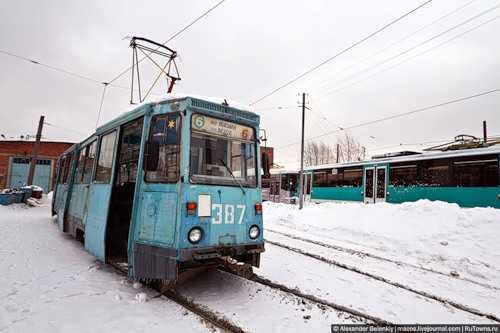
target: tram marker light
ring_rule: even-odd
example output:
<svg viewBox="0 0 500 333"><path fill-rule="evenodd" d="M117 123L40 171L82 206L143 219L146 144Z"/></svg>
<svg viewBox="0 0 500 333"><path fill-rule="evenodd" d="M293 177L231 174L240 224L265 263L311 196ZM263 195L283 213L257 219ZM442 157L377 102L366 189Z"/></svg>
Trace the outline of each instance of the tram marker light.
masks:
<svg viewBox="0 0 500 333"><path fill-rule="evenodd" d="M190 215L194 215L196 214L196 210L197 206L196 202L189 202L186 204L187 208L187 214Z"/></svg>
<svg viewBox="0 0 500 333"><path fill-rule="evenodd" d="M256 215L262 215L262 205L260 203L256 203L258 204L255 204L255 211Z"/></svg>

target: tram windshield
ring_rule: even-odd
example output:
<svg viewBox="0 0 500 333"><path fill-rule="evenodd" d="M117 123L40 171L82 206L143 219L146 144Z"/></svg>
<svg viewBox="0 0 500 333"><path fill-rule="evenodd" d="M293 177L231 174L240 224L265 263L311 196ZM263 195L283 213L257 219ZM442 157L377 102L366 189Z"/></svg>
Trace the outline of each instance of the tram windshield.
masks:
<svg viewBox="0 0 500 333"><path fill-rule="evenodd" d="M190 178L192 183L253 187L257 186L254 132L253 128L230 122L197 114L192 117L192 127L190 151Z"/></svg>

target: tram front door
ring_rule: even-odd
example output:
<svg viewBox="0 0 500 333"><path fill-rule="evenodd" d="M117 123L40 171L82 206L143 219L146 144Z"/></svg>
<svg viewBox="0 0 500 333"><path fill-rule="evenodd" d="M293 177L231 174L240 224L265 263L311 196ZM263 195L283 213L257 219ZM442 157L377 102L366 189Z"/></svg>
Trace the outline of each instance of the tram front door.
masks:
<svg viewBox="0 0 500 333"><path fill-rule="evenodd" d="M386 202L386 180L387 166L371 166L364 168L364 189L363 193L364 199L364 203L369 203Z"/></svg>

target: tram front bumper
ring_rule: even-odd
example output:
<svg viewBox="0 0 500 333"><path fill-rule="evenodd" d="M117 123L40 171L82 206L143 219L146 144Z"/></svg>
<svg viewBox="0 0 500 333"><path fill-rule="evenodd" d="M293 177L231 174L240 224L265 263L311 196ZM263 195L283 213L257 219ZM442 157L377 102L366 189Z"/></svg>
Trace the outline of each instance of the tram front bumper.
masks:
<svg viewBox="0 0 500 333"><path fill-rule="evenodd" d="M197 260L204 260L223 257L224 256L229 256L234 257L258 254L265 251L264 242L259 243L240 245L207 247L203 248L183 249L180 250L179 261L181 262Z"/></svg>

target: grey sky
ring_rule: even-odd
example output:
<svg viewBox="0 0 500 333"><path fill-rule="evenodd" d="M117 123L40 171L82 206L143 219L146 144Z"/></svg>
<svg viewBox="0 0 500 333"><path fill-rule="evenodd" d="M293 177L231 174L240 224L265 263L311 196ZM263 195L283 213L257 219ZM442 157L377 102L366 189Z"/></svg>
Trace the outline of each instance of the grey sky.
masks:
<svg viewBox="0 0 500 333"><path fill-rule="evenodd" d="M499 0L434 0L402 20L293 83L253 105L261 117L261 124L267 133L267 145L275 147L275 162L290 167L298 166L301 113L297 102L301 100L299 93L307 92L306 139L364 123L409 112L479 94L500 88L500 11ZM409 0L299 1L228 0L166 44L179 53L181 60L177 62L182 80L174 88L174 92L221 97L250 104L318 65L425 2ZM0 0L0 50L83 76L99 82L108 82L130 66L132 55L126 36L139 36L163 43L221 1L126 1ZM45 121L55 126L44 126L44 137L51 140L80 141L95 130L103 89L102 84L79 78L0 52L0 133L9 138L35 134L40 114L45 116ZM455 135L464 134L482 136L482 121L488 121L488 135L500 135L500 91L479 97L348 130L366 147L367 156L387 151L416 150L434 145L421 143L452 140ZM131 75L129 71L107 89L99 125L129 109ZM333 146L343 130L316 139ZM372 55L450 13L450 15L376 55ZM141 69L145 75L153 75L153 68L144 62ZM167 85L163 80L153 91L160 94Z"/></svg>

